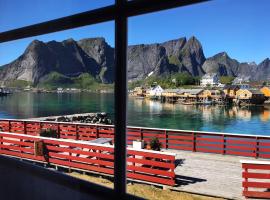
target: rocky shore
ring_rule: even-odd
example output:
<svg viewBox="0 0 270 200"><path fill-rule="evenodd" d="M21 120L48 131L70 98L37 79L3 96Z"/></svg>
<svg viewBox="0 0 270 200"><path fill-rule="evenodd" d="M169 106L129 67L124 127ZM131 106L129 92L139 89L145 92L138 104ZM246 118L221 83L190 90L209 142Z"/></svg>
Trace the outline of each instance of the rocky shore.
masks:
<svg viewBox="0 0 270 200"><path fill-rule="evenodd" d="M65 122L83 123L100 124L112 125L112 120L109 118L107 113L103 112L101 113L89 113L79 114L69 115L57 116L53 116L38 118L33 119L35 120L46 121Z"/></svg>

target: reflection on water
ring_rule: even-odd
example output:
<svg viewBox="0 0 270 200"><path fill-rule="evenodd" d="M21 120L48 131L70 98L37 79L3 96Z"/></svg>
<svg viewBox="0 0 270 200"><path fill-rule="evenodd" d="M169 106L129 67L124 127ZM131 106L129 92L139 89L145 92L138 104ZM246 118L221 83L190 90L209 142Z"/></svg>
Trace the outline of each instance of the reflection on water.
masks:
<svg viewBox="0 0 270 200"><path fill-rule="evenodd" d="M75 113L92 112L107 112L113 115L114 114L113 97L111 94L105 94L101 95L85 93L81 93L71 94L63 93L59 94L55 93L36 93L25 92L21 93L15 93L9 96L0 98L0 117L7 118L6 116L14 118L22 118L37 117L54 115L71 114Z"/></svg>
<svg viewBox="0 0 270 200"><path fill-rule="evenodd" d="M129 123L133 125L166 128L212 131L236 133L255 134L265 134L270 135L270 106L260 106L238 107L234 106L232 107L216 105L217 106L190 105L186 105L165 103L161 103L157 101L153 101L146 99L129 98Z"/></svg>
<svg viewBox="0 0 270 200"><path fill-rule="evenodd" d="M236 133L255 134L265 134L270 135L270 106L235 107L217 106L199 106L162 103L145 99L129 98L128 105L128 125L165 128L194 130L199 130ZM24 118L57 115L88 112L107 112L113 119L114 107L113 94L91 94L87 93L65 94L50 93L46 94L28 93L16 93L9 96L0 98L0 118Z"/></svg>

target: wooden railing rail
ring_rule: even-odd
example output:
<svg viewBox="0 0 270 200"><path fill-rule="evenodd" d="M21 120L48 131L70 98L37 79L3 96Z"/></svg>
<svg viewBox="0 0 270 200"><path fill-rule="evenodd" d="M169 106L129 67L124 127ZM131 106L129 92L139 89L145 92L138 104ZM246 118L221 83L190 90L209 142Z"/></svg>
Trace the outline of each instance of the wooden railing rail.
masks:
<svg viewBox="0 0 270 200"><path fill-rule="evenodd" d="M243 172L242 173L243 182L242 183L243 190L242 194L247 198L261 198L270 199L270 172L269 174L270 166L270 162L268 161L257 161L241 160Z"/></svg>
<svg viewBox="0 0 270 200"><path fill-rule="evenodd" d="M226 133L220 133L200 131L177 130L173 129L169 129L151 128L127 126L127 143L131 145L133 140L144 139L147 143L154 137L158 138L162 144L162 147L168 149L184 150L196 152L216 153L226 155L235 155L259 158L270 158L270 136L258 135L249 135ZM89 141L100 137L110 138L114 138L114 125L85 124L81 123L59 122L25 120L14 120L2 119L0 122L0 128L3 131L38 136L41 130L50 128L58 131L60 138L65 139L69 139Z"/></svg>
<svg viewBox="0 0 270 200"><path fill-rule="evenodd" d="M58 139L14 133L0 132L0 154L41 162L48 163L65 167L101 173L109 175L113 175L114 171L113 169L114 165L114 147L111 145L100 145L85 141L74 141L63 139ZM145 181L152 183L174 186L175 184L175 175L174 171L175 167L175 154L148 150L136 150L132 148L128 148L127 152L128 156L127 161L127 178ZM40 155L40 149L37 150L36 144L42 142L42 155Z"/></svg>

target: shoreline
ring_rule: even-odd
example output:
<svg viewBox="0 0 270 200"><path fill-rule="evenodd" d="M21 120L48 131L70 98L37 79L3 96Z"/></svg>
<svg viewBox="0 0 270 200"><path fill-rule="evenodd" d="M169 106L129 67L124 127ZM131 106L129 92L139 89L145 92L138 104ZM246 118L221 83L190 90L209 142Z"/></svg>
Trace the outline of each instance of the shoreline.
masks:
<svg viewBox="0 0 270 200"><path fill-rule="evenodd" d="M31 118L27 118L27 120L47 121L60 122L82 123L91 124L100 124L111 125L113 124L111 119L108 118L108 114L104 112L98 112L96 113L79 113L67 115L50 116L44 117Z"/></svg>

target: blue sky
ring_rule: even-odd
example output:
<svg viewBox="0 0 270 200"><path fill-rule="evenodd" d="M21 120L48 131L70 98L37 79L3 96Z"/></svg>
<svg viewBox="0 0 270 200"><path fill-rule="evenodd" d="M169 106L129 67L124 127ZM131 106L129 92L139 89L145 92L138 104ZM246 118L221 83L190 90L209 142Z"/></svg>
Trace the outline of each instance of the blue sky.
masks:
<svg viewBox="0 0 270 200"><path fill-rule="evenodd" d="M269 23L270 15L270 0L218 0L199 4L135 17L129 18L129 44L136 44L161 42L182 37L187 37L196 36L202 44L206 58L212 56L219 52L226 51L231 57L241 61L254 61L258 63L267 57L270 57L270 27ZM0 32L69 15L112 4L114 0L67 0L63 1L51 0L29 0L25 1L17 0L0 0ZM79 39L91 37L105 37L106 41L112 46L114 46L114 21L101 24L55 33L0 44L0 65L8 63L21 55L29 43L34 39L38 39L46 42L52 40L61 41L70 38Z"/></svg>

